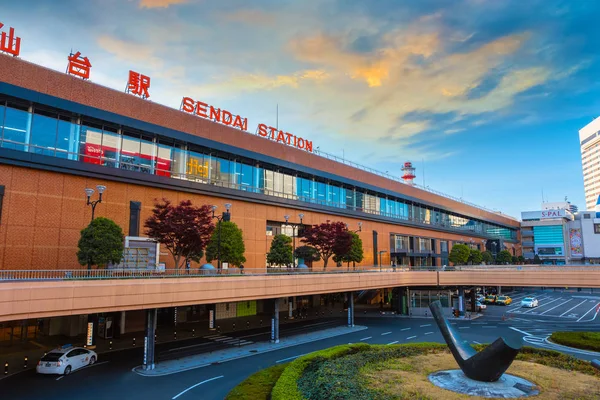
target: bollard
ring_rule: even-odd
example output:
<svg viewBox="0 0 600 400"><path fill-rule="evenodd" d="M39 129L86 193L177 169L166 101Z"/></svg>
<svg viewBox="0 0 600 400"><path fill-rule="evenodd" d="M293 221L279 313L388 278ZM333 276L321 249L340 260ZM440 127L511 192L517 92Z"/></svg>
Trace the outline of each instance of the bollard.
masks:
<svg viewBox="0 0 600 400"><path fill-rule="evenodd" d="M247 329L251 328L250 327L250 321L247 321Z"/></svg>
<svg viewBox="0 0 600 400"><path fill-rule="evenodd" d="M4 371L4 375L7 375L8 373L9 363L7 362L5 362Z"/></svg>
<svg viewBox="0 0 600 400"><path fill-rule="evenodd" d="M192 336L195 337L195 329L192 329Z"/></svg>
<svg viewBox="0 0 600 400"><path fill-rule="evenodd" d="M133 347L137 346L136 345L136 340L134 336L133 341Z"/></svg>
<svg viewBox="0 0 600 400"><path fill-rule="evenodd" d="M234 322L233 324L233 331L237 330L236 329L236 326Z"/></svg>
<svg viewBox="0 0 600 400"><path fill-rule="evenodd" d="M259 322L259 323L262 328L262 318Z"/></svg>
<svg viewBox="0 0 600 400"><path fill-rule="evenodd" d="M157 334L155 334L155 343L159 342L158 341L157 338Z"/></svg>
<svg viewBox="0 0 600 400"><path fill-rule="evenodd" d="M220 335L221 331L220 326L217 326L217 331Z"/></svg>
<svg viewBox="0 0 600 400"><path fill-rule="evenodd" d="M112 346L113 342L111 340L109 343L109 350L112 350Z"/></svg>
<svg viewBox="0 0 600 400"><path fill-rule="evenodd" d="M27 367L28 362L28 358L26 355L24 358L24 367L22 368L26 369Z"/></svg>
<svg viewBox="0 0 600 400"><path fill-rule="evenodd" d="M175 330L174 333L174 340L177 340L177 334Z"/></svg>

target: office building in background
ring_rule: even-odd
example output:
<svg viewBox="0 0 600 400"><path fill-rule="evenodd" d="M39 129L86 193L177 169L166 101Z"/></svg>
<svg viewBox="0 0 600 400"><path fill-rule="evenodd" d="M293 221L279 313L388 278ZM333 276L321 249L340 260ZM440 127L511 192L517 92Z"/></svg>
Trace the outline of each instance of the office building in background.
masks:
<svg viewBox="0 0 600 400"><path fill-rule="evenodd" d="M600 118L596 118L591 122L579 131L579 136L581 151L585 195L586 209L591 210L594 208L597 198L600 193Z"/></svg>

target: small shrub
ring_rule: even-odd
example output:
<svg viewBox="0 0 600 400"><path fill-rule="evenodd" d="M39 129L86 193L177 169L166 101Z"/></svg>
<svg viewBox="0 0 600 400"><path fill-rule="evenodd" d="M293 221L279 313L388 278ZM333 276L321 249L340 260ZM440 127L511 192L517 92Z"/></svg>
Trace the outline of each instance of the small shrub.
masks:
<svg viewBox="0 0 600 400"><path fill-rule="evenodd" d="M278 364L258 372L252 375L234 388L227 396L225 400L269 400L270 398L271 392L274 386L287 365L288 364Z"/></svg>
<svg viewBox="0 0 600 400"><path fill-rule="evenodd" d="M555 332L551 335L550 340L558 344L575 348L600 352L600 332Z"/></svg>

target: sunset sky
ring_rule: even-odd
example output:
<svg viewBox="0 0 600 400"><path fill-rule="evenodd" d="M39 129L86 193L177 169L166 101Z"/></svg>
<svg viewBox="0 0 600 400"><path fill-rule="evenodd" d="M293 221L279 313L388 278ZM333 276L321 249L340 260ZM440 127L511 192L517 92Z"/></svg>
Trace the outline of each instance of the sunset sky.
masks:
<svg viewBox="0 0 600 400"><path fill-rule="evenodd" d="M585 208L577 131L600 114L599 1L395 0L257 0L162 0L18 1L0 0L0 21L22 38L21 58L64 72L71 49L91 59L91 81L123 91L130 68L151 77L151 100L177 109L185 95L248 117L250 132L261 122L274 125L279 104L279 128L311 140L319 149L399 176L402 162L410 160L417 166L417 183L520 218L520 211L539 209L543 191L547 201L561 201L566 196L581 208Z"/></svg>

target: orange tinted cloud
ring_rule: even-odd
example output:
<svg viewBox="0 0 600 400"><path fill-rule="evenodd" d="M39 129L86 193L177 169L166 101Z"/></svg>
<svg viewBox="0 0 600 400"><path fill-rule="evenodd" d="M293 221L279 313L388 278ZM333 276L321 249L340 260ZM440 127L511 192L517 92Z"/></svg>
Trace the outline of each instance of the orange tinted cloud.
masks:
<svg viewBox="0 0 600 400"><path fill-rule="evenodd" d="M140 0L139 5L140 8L167 8L172 5L174 5L183 4L188 2L188 0Z"/></svg>

